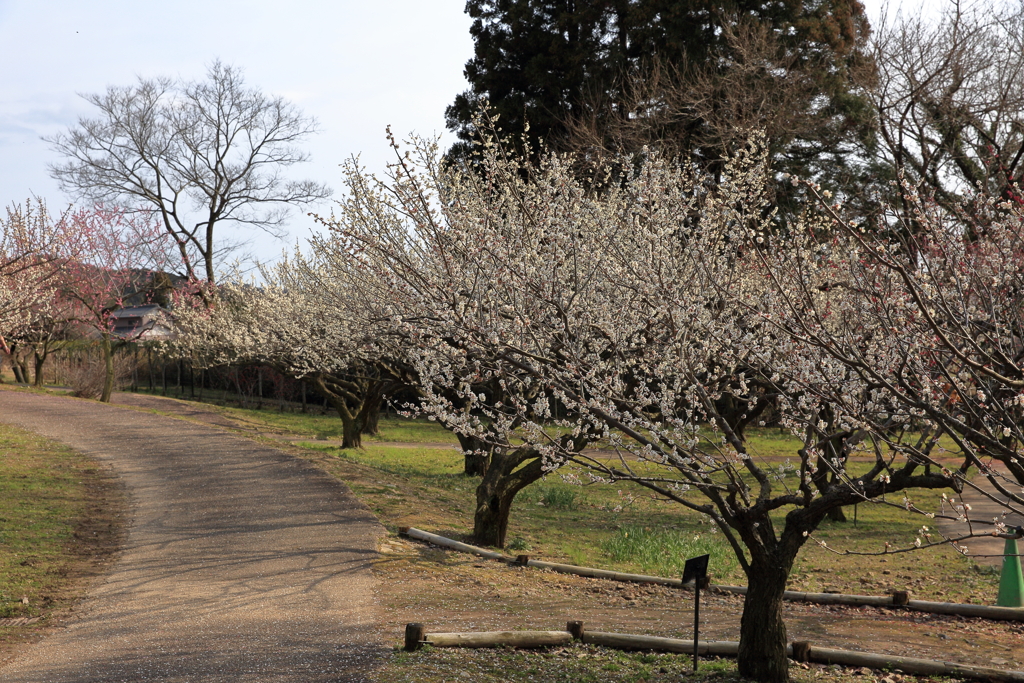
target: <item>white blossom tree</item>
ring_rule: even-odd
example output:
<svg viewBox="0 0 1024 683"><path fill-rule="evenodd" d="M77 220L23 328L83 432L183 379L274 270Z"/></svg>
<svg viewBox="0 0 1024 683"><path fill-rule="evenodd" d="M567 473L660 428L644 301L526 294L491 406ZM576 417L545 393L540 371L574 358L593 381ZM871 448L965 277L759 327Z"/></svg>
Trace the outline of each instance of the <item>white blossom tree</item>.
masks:
<svg viewBox="0 0 1024 683"><path fill-rule="evenodd" d="M824 226L828 240L802 234L803 249L792 250L783 264L772 250L763 249L759 260L788 296L779 306L790 313L777 319L786 333L826 355L832 363L839 363L871 390L875 402L905 416L902 426L934 439L945 435L964 458L959 476L980 495L994 496L1010 513L1024 511L1024 466L1019 455L1024 441L1024 319L1024 212L1019 202L979 195L954 205L908 183L903 186L902 211L890 211L873 230L849 220L819 192L829 218ZM996 495L966 479L967 467L977 468L990 483ZM835 405L845 402L841 393L824 387L816 391ZM844 311L830 306L836 298L846 302ZM994 531L1005 532L1004 524L997 519ZM964 523L978 525L963 515Z"/></svg>
<svg viewBox="0 0 1024 683"><path fill-rule="evenodd" d="M174 315L179 337L172 345L173 352L204 365L253 364L268 365L289 376L308 382L325 397L342 421L343 448L361 447L361 433L380 407L382 400L401 380L400 376L388 372L375 348L372 331L361 327L336 308L329 308L309 288L308 274L316 268L300 254L261 269L263 282L257 284L236 278L206 290L207 302L203 303L187 294L180 298Z"/></svg>
<svg viewBox="0 0 1024 683"><path fill-rule="evenodd" d="M485 137L472 170L440 165L430 143L402 156L383 183L368 177L352 164L347 169L348 192L320 245L334 254L337 272L359 296L365 320L408 342L410 360L426 390L426 410L461 433L477 435L499 450L533 449L548 472L570 462L585 466L588 477L608 481L628 480L663 498L713 519L735 551L749 584L741 627L740 674L762 681L784 681L788 678L781 604L788 574L801 547L831 510L862 501L896 504L920 515L910 492L917 488L962 488L963 477L933 457L939 434L910 428L915 415L904 405L878 396L873 385L820 347L805 343L782 318L805 315L799 307L785 305L791 293L763 264L766 249L783 265L790 250L812 250L818 245L776 236L765 188L768 171L759 139L729 164L717 185L652 155L627 179L606 184L576 181L570 159L546 156L534 167L507 156L500 143ZM801 440L789 469L762 460L746 439L746 430L768 409ZM581 448L598 437L607 440L621 455L613 464L585 457ZM855 313L859 303L841 288L825 288L832 306ZM829 221L811 216L791 227L794 235L820 234ZM503 389L499 396L478 391L487 382ZM568 411L558 420L549 409L555 400ZM854 452L867 461L851 467ZM845 312L830 323L846 326Z"/></svg>
<svg viewBox="0 0 1024 683"><path fill-rule="evenodd" d="M393 266L358 245L338 239L336 219L322 221L332 229L326 236L312 240L311 247L326 270L317 278L319 295L330 298L330 305L346 308L348 316L379 332L379 343L387 346L391 358L402 358L409 380L421 394L420 410L457 434L466 457L466 474L480 474L474 514L474 536L479 542L504 547L512 502L522 489L546 475L552 467L537 444L511 438L512 433L543 421L553 398L543 382L525 372L514 374L509 367L500 376L491 368L492 360L460 345L459 340L426 334L415 325L391 324L403 318L399 311L408 305L430 317L450 306L457 308L476 287L485 287L488 274L477 269L476 251L487 245L470 241L474 236L448 231L435 220L435 189L450 180L437 164L436 147L429 145L420 151L427 178L421 178L408 158L393 167L397 183L389 188L380 187L353 162L346 165L346 178L352 192L339 204L340 219L367 222L408 251L390 254L399 261ZM584 430L556 436L563 449L576 454L601 434ZM406 219L433 233L439 242L430 244L407 230ZM459 195L470 201L464 209L470 212L483 208L470 192ZM402 283L400 272L413 270L420 282ZM444 263L430 260L439 243L444 245ZM441 297L430 304L420 297ZM403 302L390 300L399 291Z"/></svg>
<svg viewBox="0 0 1024 683"><path fill-rule="evenodd" d="M0 218L0 351L11 353L5 338L33 324L39 316L45 316L48 301L52 298L52 280L62 269L63 264L75 253L69 241L70 233L66 214L55 219L49 213L44 202L29 200L23 205L7 206L6 217Z"/></svg>

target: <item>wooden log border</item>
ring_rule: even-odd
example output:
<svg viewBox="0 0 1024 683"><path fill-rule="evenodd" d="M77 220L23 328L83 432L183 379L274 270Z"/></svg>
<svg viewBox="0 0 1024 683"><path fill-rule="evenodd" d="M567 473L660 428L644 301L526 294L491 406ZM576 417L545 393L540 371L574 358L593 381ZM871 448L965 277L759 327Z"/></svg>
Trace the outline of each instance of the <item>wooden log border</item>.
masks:
<svg viewBox="0 0 1024 683"><path fill-rule="evenodd" d="M1024 621L1024 608L1018 608L911 600L907 591L898 591L892 596L872 596L849 594L785 591L784 599L788 601L807 602L814 604L889 607L901 607L922 612L997 620ZM400 535L517 566L531 567L586 577L628 582L662 585L677 588L689 588L676 579L627 573L535 560L521 554L515 558L433 534L411 527L398 527ZM744 595L748 589L742 586L710 585L712 591Z"/></svg>
<svg viewBox="0 0 1024 683"><path fill-rule="evenodd" d="M593 631L586 631L581 621L569 621L565 631L514 631L439 633L428 633L422 623L407 624L405 649L411 651L419 649L424 645L442 648L461 647L469 648L500 647L534 648L567 645L574 641L623 650L647 650L692 655L694 650L693 640ZM787 646L787 655L794 661L853 667L863 667L879 670L897 670L914 675L955 677L1002 683L1024 683L1024 671L1013 671L956 663L818 647L806 642L797 641ZM734 641L698 641L698 654L705 656L736 657L740 644ZM418 639L411 642L410 635Z"/></svg>

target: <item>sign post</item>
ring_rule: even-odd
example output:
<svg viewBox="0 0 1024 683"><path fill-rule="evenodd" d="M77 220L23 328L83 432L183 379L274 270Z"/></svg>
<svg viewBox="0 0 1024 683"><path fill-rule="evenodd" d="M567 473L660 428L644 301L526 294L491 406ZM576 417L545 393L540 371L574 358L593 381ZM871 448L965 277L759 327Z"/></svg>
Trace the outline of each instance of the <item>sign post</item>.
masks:
<svg viewBox="0 0 1024 683"><path fill-rule="evenodd" d="M698 650L699 632L700 591L702 586L706 581L709 555L705 554L694 558L688 559L685 564L681 583L685 584L692 580L694 581L695 602L694 607L694 651L693 660L694 672L697 672L699 652Z"/></svg>

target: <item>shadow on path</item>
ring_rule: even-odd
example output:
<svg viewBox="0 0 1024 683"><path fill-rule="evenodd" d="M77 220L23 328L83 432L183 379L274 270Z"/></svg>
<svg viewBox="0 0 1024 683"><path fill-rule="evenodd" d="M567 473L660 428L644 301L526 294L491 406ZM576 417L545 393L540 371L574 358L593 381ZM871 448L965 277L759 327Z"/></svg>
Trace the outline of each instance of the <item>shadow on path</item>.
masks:
<svg viewBox="0 0 1024 683"><path fill-rule="evenodd" d="M131 522L124 549L109 575L87 595L68 624L0 670L4 682L195 681L364 681L383 649L372 630L375 618L370 567L382 526L343 486L301 460L211 427L92 402L23 392L0 391L0 420L62 442L114 467L131 496Z"/></svg>

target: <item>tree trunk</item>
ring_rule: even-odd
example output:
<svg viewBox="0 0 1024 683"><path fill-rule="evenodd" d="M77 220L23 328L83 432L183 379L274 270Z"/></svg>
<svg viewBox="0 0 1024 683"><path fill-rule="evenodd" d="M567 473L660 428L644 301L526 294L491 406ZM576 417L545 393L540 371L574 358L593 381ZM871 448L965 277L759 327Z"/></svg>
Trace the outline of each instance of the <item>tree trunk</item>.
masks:
<svg viewBox="0 0 1024 683"><path fill-rule="evenodd" d="M467 436L456 433L459 443L464 455L464 474L467 476L482 476L486 471L489 459L489 446L474 436Z"/></svg>
<svg viewBox="0 0 1024 683"><path fill-rule="evenodd" d="M839 522L844 523L848 521L842 507L832 508L826 515L826 518L830 521L835 522Z"/></svg>
<svg viewBox="0 0 1024 683"><path fill-rule="evenodd" d="M343 428L343 449L362 448L361 441L362 428L361 411L353 413L344 399L328 389L322 377L314 375L312 379L317 389L338 415L342 422Z"/></svg>
<svg viewBox="0 0 1024 683"><path fill-rule="evenodd" d="M342 421L343 427L343 442L341 447L345 449L362 448L361 440L362 432L359 420L350 417L346 417L347 409L343 412L336 409Z"/></svg>
<svg viewBox="0 0 1024 683"><path fill-rule="evenodd" d="M45 350L40 353L39 351L34 351L34 386L41 389L44 385L44 379L43 368L49 352Z"/></svg>
<svg viewBox="0 0 1024 683"><path fill-rule="evenodd" d="M505 546L506 537L510 508L517 493L530 484L540 479L544 474L542 459L536 450L528 447L522 447L513 450L493 451L486 470L476 492L477 504L474 520L474 537L480 543L500 548ZM525 466L515 469L528 460Z"/></svg>
<svg viewBox="0 0 1024 683"><path fill-rule="evenodd" d="M103 352L105 372L104 384L101 396L100 401L106 403L110 402L114 384L114 370L113 351L111 341L109 336L104 334L102 339L101 346Z"/></svg>
<svg viewBox="0 0 1024 683"><path fill-rule="evenodd" d="M372 386L368 388L367 393L361 413L362 415L362 434L375 436L379 435L379 422L380 410L386 391L388 383L377 382Z"/></svg>
<svg viewBox="0 0 1024 683"><path fill-rule="evenodd" d="M792 561L781 560L775 556L759 557L752 558L747 577L748 585L742 616L738 657L738 669L741 676L763 683L786 683L789 678L789 664L786 652L787 634L782 615L783 597Z"/></svg>

